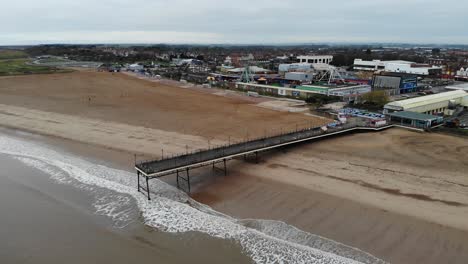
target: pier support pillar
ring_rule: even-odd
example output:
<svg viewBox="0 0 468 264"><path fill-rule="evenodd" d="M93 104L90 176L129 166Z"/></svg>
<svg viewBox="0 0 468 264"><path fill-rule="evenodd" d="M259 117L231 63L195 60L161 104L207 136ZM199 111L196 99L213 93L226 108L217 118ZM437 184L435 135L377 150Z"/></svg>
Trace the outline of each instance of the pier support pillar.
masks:
<svg viewBox="0 0 468 264"><path fill-rule="evenodd" d="M224 165L224 175L227 176L227 170L226 159L223 159Z"/></svg>
<svg viewBox="0 0 468 264"><path fill-rule="evenodd" d="M148 176L144 177L146 178L146 182L147 194L148 200L151 200L150 196L149 181Z"/></svg>
<svg viewBox="0 0 468 264"><path fill-rule="evenodd" d="M189 172L189 168L186 169L187 175L188 190L189 194L191 191L190 176Z"/></svg>
<svg viewBox="0 0 468 264"><path fill-rule="evenodd" d="M140 171L137 171L137 177L138 183L137 184L138 192L140 192Z"/></svg>
<svg viewBox="0 0 468 264"><path fill-rule="evenodd" d="M180 189L179 180L179 172L177 169L176 174L177 174L176 178L177 184L177 188Z"/></svg>

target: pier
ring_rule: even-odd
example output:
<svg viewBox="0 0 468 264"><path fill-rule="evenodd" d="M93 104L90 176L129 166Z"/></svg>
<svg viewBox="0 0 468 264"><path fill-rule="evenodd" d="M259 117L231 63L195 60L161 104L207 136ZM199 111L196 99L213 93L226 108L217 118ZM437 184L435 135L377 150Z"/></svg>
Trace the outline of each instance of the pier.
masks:
<svg viewBox="0 0 468 264"><path fill-rule="evenodd" d="M155 160L140 162L135 162L135 168L137 172L138 182L138 192L144 191L150 201L150 193L149 180L175 174L177 181L177 186L179 189L182 181L187 184L187 192L190 192L190 170L206 166L213 166L213 169L217 168L216 164L222 164L222 168L218 168L227 176L227 161L239 157L254 156L257 162L259 153L282 147L307 141L316 140L343 134L355 132L376 131L386 130L394 125L388 125L380 127L373 127L357 124L347 124L333 128L329 128L325 131L319 127L307 128L269 137L265 137L243 142L213 148ZM145 179L141 185L141 178Z"/></svg>

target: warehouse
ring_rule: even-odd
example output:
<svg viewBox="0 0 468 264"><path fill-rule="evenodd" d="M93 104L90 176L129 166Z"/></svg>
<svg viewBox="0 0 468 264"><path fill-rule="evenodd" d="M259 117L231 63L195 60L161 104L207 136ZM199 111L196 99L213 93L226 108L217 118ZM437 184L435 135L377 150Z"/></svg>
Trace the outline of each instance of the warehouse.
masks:
<svg viewBox="0 0 468 264"><path fill-rule="evenodd" d="M355 59L353 69L360 71L381 71L398 73L402 73L418 75L425 76L434 76L438 75L442 73L442 67L422 64L418 64L414 62L399 60L387 61L375 60L371 61L367 61L360 59Z"/></svg>
<svg viewBox="0 0 468 264"><path fill-rule="evenodd" d="M396 112L386 115L388 121L394 124L399 124L405 126L409 126L419 128L430 128L439 125L443 123L443 117L431 115L405 111Z"/></svg>
<svg viewBox="0 0 468 264"><path fill-rule="evenodd" d="M445 115L452 115L457 106L468 106L468 93L462 90L458 90L431 95L408 99L389 103L384 106L384 114L400 111L406 111L429 114L437 114L442 113Z"/></svg>

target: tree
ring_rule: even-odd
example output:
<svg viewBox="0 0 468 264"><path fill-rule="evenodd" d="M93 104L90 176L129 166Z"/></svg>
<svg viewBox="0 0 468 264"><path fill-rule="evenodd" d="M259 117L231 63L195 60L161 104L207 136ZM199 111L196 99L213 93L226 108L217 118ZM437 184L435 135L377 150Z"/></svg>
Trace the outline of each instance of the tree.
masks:
<svg viewBox="0 0 468 264"><path fill-rule="evenodd" d="M363 95L362 98L364 102L365 105L368 105L374 107L382 108L385 104L389 102L389 98L386 92L384 91L373 91Z"/></svg>
<svg viewBox="0 0 468 264"><path fill-rule="evenodd" d="M432 50L432 54L435 55L439 55L441 50L439 49L441 48L433 48Z"/></svg>

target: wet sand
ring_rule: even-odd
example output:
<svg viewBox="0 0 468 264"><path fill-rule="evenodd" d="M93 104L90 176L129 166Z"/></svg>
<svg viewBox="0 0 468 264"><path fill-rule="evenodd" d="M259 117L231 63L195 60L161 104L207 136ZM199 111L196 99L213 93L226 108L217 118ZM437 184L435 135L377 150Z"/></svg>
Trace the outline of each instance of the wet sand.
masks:
<svg viewBox="0 0 468 264"><path fill-rule="evenodd" d="M134 210L132 223L124 228L115 228L109 218L95 214L92 204L93 196L72 186L60 185L52 182L48 176L39 171L24 165L8 156L0 155L0 208L1 212L0 223L0 258L2 263L132 263L250 263L249 258L242 254L239 246L228 241L212 238L207 235L196 233L176 234L162 233L143 225L138 212Z"/></svg>
<svg viewBox="0 0 468 264"><path fill-rule="evenodd" d="M229 177L216 179L212 184L200 189L194 198L218 210L240 218L255 218L281 220L313 233L359 248L393 263L465 263L468 258L468 182L467 171L468 143L465 139L435 134L420 133L397 129L392 129L381 133L367 133L345 136L296 146L264 154L259 164L236 161L231 163Z"/></svg>
<svg viewBox="0 0 468 264"><path fill-rule="evenodd" d="M322 236L368 252L391 263L465 263L468 258L468 232L400 214L383 209L366 205L323 193L285 184L249 175L231 175L227 178L218 180L207 189L194 195L194 199L207 204L220 211L239 218L268 219L283 221L308 232Z"/></svg>

